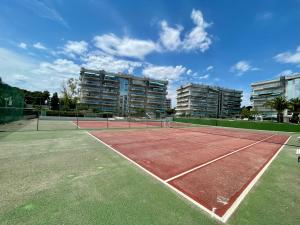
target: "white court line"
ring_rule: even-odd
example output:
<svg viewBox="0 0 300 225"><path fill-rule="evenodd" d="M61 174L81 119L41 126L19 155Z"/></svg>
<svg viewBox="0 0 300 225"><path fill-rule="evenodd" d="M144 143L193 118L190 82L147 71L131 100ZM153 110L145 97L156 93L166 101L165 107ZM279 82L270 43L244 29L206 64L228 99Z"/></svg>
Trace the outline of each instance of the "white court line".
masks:
<svg viewBox="0 0 300 225"><path fill-rule="evenodd" d="M262 142L278 134L274 134L270 136L254 143L248 145L236 150L219 157L212 160L203 164L201 164L189 170L183 172L179 174L165 180L165 182L169 182L180 177L192 172L196 170L206 166L217 161L229 156L245 149L250 147L254 145Z"/></svg>
<svg viewBox="0 0 300 225"><path fill-rule="evenodd" d="M190 197L166 182L165 181L146 169L134 161L115 149L111 146L107 144L87 131L85 132L99 142L106 146L110 149L116 153L129 161L133 164L147 173L171 189L184 198L191 202L198 207L207 213L212 217L222 222L223 222L223 219L219 216L214 213L210 210L205 207Z"/></svg>
<svg viewBox="0 0 300 225"><path fill-rule="evenodd" d="M222 217L223 222L226 223L227 221L237 208L245 197L250 191L257 182L261 177L263 174L271 164L278 155L283 148L287 143L291 137L291 135L280 148L277 152L269 161L264 167L249 184L243 191L231 206Z"/></svg>
<svg viewBox="0 0 300 225"><path fill-rule="evenodd" d="M79 125L79 122L77 126L77 122L75 121L76 122L72 121L69 121L79 129L81 129Z"/></svg>

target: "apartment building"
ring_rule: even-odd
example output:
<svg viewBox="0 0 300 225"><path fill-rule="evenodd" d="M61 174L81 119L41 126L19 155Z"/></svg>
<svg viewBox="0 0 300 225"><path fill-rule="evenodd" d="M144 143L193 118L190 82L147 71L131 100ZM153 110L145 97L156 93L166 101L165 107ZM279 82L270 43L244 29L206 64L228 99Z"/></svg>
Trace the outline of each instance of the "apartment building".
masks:
<svg viewBox="0 0 300 225"><path fill-rule="evenodd" d="M167 98L165 102L165 105L166 109L171 109L172 107L171 103L171 99L169 98Z"/></svg>
<svg viewBox="0 0 300 225"><path fill-rule="evenodd" d="M300 74L289 76L282 76L272 80L257 82L251 84L252 90L251 100L254 108L258 110L262 115L263 117L272 118L276 118L277 112L273 109L267 106L266 107L266 102L280 96L285 97L288 101L292 98L300 98ZM287 111L284 113L287 114Z"/></svg>
<svg viewBox="0 0 300 225"><path fill-rule="evenodd" d="M138 77L130 75L118 73L110 73L103 70L91 70L82 68L80 72L80 85L81 89L80 96L80 102L83 103L104 113L110 113L116 115L123 116L134 115L143 112L149 117L155 117L162 116L165 112L165 104L167 92L167 81L158 80L142 77Z"/></svg>
<svg viewBox="0 0 300 225"><path fill-rule="evenodd" d="M224 88L215 86L211 86L202 84L197 84L189 83L177 89L177 100L176 115L187 115L201 117L207 117L220 118L233 117L239 114L240 110L241 103L242 91Z"/></svg>

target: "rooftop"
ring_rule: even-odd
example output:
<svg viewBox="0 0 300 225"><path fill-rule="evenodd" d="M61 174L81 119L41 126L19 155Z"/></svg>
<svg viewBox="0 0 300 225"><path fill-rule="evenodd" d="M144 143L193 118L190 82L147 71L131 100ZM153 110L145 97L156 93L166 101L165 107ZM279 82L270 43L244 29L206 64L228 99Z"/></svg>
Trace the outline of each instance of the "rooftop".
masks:
<svg viewBox="0 0 300 225"><path fill-rule="evenodd" d="M183 88L192 87L198 87L211 88L215 89L220 90L220 89L230 91L241 92L242 94L242 91L240 90L226 88L218 86L208 85L204 84L188 83L186 84L181 86L176 90L178 91Z"/></svg>
<svg viewBox="0 0 300 225"><path fill-rule="evenodd" d="M116 76L118 77L130 79L141 80L145 81L145 80L153 82L157 82L162 83L166 85L168 84L168 81L166 80L159 80L147 77L142 77L129 74L120 73L116 73L108 72L104 70L95 70L87 69L82 67L80 73L80 74L85 73L90 73L88 74L98 76L103 74L112 76Z"/></svg>
<svg viewBox="0 0 300 225"><path fill-rule="evenodd" d="M295 79L300 78L300 74L294 74L290 76L281 76L275 79L263 81L259 81L257 82L251 83L251 86L266 84L270 83L279 82L281 78L284 78L286 80L291 80Z"/></svg>

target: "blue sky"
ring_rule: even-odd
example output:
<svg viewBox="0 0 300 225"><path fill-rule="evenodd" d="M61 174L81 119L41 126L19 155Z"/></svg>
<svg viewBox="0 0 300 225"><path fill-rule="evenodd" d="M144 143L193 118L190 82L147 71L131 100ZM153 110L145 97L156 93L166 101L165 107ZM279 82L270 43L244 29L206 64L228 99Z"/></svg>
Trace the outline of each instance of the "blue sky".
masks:
<svg viewBox="0 0 300 225"><path fill-rule="evenodd" d="M71 77L78 78L81 66L93 69L104 69L108 71L130 73L137 75L169 80L169 95L174 101L177 87L188 82L203 83L244 90L243 104L249 104L250 86L251 82L274 78L281 74L291 74L299 72L300 62L300 1L279 1L274 0L238 1L197 0L167 1L156 0L148 1L131 1L61 0L0 0L0 75L4 81L12 85L33 90L59 91L61 82Z"/></svg>

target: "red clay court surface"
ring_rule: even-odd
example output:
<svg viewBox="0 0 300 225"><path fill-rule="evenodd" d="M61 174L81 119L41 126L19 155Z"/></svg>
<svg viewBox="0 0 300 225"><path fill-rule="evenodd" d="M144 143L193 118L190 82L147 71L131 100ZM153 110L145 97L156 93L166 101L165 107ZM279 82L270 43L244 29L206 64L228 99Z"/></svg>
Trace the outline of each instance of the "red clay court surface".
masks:
<svg viewBox="0 0 300 225"><path fill-rule="evenodd" d="M290 136L268 133L243 131L239 130L221 128L203 127L179 128L177 129L171 128L144 130L130 130L105 132L101 131L95 131L89 132L95 137L108 145L114 150L133 161L145 169L184 196L199 204L209 212L213 211L217 218L224 222L224 218L226 213L241 194L253 180L275 156Z"/></svg>

